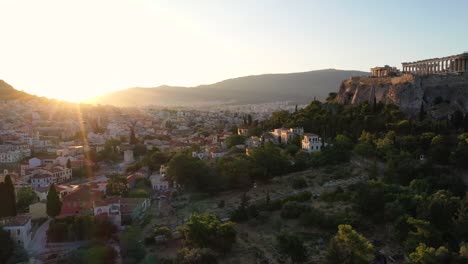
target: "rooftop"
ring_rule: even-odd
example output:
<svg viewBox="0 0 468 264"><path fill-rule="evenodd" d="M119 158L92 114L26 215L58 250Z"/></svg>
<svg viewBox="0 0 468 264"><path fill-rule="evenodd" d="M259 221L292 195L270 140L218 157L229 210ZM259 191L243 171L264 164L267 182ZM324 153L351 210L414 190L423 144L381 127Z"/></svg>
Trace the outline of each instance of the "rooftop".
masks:
<svg viewBox="0 0 468 264"><path fill-rule="evenodd" d="M18 215L14 217L9 217L1 218L0 221L0 225L5 226L3 227L23 226L27 224L31 219L31 216L27 215Z"/></svg>

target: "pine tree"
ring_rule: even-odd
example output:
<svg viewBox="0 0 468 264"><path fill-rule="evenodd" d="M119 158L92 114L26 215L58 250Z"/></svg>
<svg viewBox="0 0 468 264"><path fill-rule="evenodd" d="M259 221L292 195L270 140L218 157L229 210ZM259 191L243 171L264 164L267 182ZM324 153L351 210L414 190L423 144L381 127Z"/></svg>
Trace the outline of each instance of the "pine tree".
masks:
<svg viewBox="0 0 468 264"><path fill-rule="evenodd" d="M12 182L11 177L10 175L6 175L5 178L4 182L5 186L5 196L6 200L4 202L6 205L6 210L7 216L15 216L17 215L16 206L15 189Z"/></svg>
<svg viewBox="0 0 468 264"><path fill-rule="evenodd" d="M49 191L47 195L47 212L48 216L54 218L61 213L61 206L62 205L57 192L55 188L55 184L51 184L53 185L50 185Z"/></svg>

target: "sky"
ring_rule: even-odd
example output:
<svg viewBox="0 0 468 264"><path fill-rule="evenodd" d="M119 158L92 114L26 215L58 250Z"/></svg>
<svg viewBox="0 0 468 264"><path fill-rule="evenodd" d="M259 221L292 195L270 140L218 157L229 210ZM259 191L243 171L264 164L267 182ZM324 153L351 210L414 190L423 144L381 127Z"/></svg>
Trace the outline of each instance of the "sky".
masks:
<svg viewBox="0 0 468 264"><path fill-rule="evenodd" d="M0 77L17 89L41 96L76 101L131 87L155 87L160 85L193 86L217 82L225 79L256 74L298 72L330 68L368 71L372 67L385 64L401 67L401 62L452 55L468 51L468 1L460 0L367 1L361 0L291 0L233 0L229 1L215 0L125 0L28 0L0 0Z"/></svg>

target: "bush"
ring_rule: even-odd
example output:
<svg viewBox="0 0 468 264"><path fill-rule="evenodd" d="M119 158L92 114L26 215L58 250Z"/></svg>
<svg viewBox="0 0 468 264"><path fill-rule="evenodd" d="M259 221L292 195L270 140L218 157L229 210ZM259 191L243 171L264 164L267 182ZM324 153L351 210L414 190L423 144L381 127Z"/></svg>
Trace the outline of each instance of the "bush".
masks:
<svg viewBox="0 0 468 264"><path fill-rule="evenodd" d="M281 212L281 217L285 219L293 219L298 218L301 214L309 210L308 206L306 206L296 202L286 202L283 206Z"/></svg>
<svg viewBox="0 0 468 264"><path fill-rule="evenodd" d="M194 249L182 248L178 253L177 259L178 259L177 263L184 264L217 264L218 262L216 258L216 253L212 250L208 248L192 248Z"/></svg>
<svg viewBox="0 0 468 264"><path fill-rule="evenodd" d="M308 191L305 191L300 193L288 196L283 199L283 202L292 201L303 202L308 201L311 199L312 195L312 193Z"/></svg>
<svg viewBox="0 0 468 264"><path fill-rule="evenodd" d="M190 197L190 200L193 201L198 201L203 200L209 198L209 195L206 193L192 193Z"/></svg>
<svg viewBox="0 0 468 264"><path fill-rule="evenodd" d="M301 189L307 187L307 181L302 177L297 177L293 179L292 186L295 189Z"/></svg>
<svg viewBox="0 0 468 264"><path fill-rule="evenodd" d="M156 227L153 232L153 236L158 236L162 235L166 237L166 239L168 239L172 238L172 233L170 229L168 227L164 226L159 226L161 227Z"/></svg>

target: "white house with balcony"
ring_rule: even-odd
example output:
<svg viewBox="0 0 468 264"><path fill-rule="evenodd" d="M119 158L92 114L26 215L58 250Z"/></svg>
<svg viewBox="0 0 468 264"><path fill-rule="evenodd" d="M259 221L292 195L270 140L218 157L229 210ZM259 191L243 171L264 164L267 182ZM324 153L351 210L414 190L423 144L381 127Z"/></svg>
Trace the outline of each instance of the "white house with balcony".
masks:
<svg viewBox="0 0 468 264"><path fill-rule="evenodd" d="M310 133L306 133L303 135L302 144L302 149L308 152L308 153L321 151L322 145L322 140L320 136L316 134Z"/></svg>

